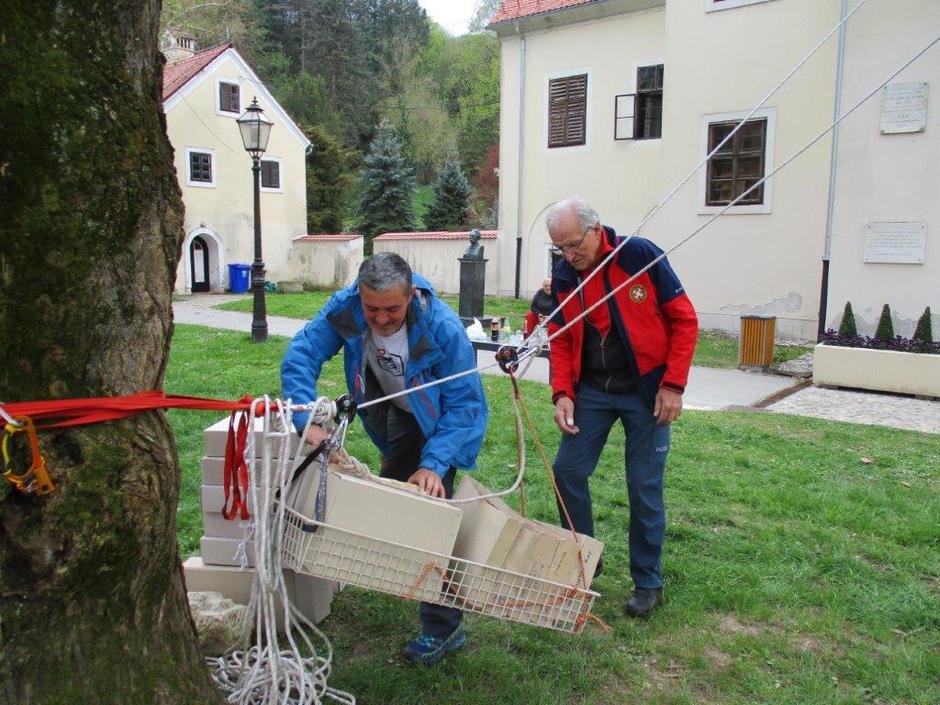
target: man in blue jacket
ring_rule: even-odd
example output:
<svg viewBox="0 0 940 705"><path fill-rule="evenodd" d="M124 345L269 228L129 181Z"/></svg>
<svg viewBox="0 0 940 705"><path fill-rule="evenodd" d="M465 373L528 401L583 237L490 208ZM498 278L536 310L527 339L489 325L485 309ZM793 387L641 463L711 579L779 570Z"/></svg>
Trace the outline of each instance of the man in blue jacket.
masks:
<svg viewBox="0 0 940 705"><path fill-rule="evenodd" d="M357 405L476 368L474 350L456 314L436 296L434 288L397 254L387 252L374 255L361 265L357 282L335 293L318 314L291 341L281 365L282 393L295 404L305 404L317 398L317 382L323 364L343 349L346 384ZM473 469L483 438L489 412L478 372L388 400L359 411L363 426L382 454L380 476L413 483L434 497L451 497L457 467ZM412 662L430 664L466 644L460 610L423 602L419 610L423 633L404 647L404 656ZM311 424L305 440L316 447L328 434L322 428ZM299 433L306 425L307 413L296 413L293 418Z"/></svg>

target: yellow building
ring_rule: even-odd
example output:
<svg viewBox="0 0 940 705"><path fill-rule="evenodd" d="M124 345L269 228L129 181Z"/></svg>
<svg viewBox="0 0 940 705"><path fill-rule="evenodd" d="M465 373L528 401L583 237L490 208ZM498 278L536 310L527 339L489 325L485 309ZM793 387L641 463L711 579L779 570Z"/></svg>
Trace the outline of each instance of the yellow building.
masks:
<svg viewBox="0 0 940 705"><path fill-rule="evenodd" d="M306 189L305 156L310 143L230 43L195 53L184 53L181 59L168 64L164 70L163 103L169 138L175 150L174 162L185 207L184 229L186 234L178 268L175 288L178 293L221 291L230 288L228 264L250 264L254 257L253 179L251 158L245 150L235 121L255 97L273 124L268 147L262 159L261 194L262 252L269 282L291 278L289 262L293 238L306 234Z"/></svg>

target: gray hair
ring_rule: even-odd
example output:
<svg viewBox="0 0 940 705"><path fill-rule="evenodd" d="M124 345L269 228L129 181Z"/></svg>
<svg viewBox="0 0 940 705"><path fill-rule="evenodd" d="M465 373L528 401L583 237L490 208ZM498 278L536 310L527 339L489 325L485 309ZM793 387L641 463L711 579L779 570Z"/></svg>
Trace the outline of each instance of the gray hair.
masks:
<svg viewBox="0 0 940 705"><path fill-rule="evenodd" d="M599 215L583 196L574 196L559 201L552 205L547 214L545 220L546 228L550 231L554 229L562 215L569 211L577 217L582 231L600 223Z"/></svg>
<svg viewBox="0 0 940 705"><path fill-rule="evenodd" d="M408 263L398 254L391 252L382 252L374 255L363 262L359 270L359 284L371 290L378 291L384 291L398 286L407 291L412 287L412 271Z"/></svg>

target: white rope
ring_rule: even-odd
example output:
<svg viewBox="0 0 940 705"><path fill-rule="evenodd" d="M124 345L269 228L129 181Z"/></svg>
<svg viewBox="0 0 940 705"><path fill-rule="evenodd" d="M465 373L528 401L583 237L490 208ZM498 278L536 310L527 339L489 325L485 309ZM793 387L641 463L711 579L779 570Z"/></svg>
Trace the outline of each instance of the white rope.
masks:
<svg viewBox="0 0 940 705"><path fill-rule="evenodd" d="M2 402L0 402L0 417L4 420L6 424L18 428L24 425L23 423L18 421L13 418L3 409Z"/></svg>
<svg viewBox="0 0 940 705"><path fill-rule="evenodd" d="M227 701L237 705L319 705L326 699L345 705L356 705L354 695L329 687L328 682L332 667L332 646L326 635L293 606L289 597L282 569L284 535L286 515L284 502L275 502L275 495L286 496L291 479L292 405L264 398L252 401L249 419L253 420L260 405L264 408L260 455L256 450L254 428L250 429L245 449L250 485L249 495L255 533L255 579L243 629L240 649L218 658L206 658L215 682L228 694ZM277 632L277 600L281 606L286 647L280 648ZM311 634L318 640L325 655L320 656ZM256 644L247 647L253 630ZM260 456L260 479L256 456Z"/></svg>
<svg viewBox="0 0 940 705"><path fill-rule="evenodd" d="M523 347L539 329L547 328L548 322L582 290L592 278L602 270L632 238L639 235L643 226L671 200L702 168L723 147L731 140L734 136L795 74L848 20L868 0L861 0L832 28L828 31L806 55L759 101L711 151L707 153L679 183L662 199L649 210L635 227L605 258L600 264L589 273L543 321L539 322L523 343ZM524 372L519 377L524 377Z"/></svg>
<svg viewBox="0 0 940 705"><path fill-rule="evenodd" d="M548 338L549 342L556 338L651 268L661 261L669 254L693 238L754 190L791 163L814 145L876 94L889 82L940 41L940 35L938 35L912 57L893 72L847 111L831 124L819 133L793 155L754 184L716 213L704 223L674 245L646 265L558 330Z"/></svg>

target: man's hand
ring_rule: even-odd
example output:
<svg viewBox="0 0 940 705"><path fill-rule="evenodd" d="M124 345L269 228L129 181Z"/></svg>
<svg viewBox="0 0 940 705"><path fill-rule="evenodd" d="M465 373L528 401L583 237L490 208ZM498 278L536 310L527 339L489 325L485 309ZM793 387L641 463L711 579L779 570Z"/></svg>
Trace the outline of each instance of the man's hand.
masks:
<svg viewBox="0 0 940 705"><path fill-rule="evenodd" d="M682 409L682 394L665 388L660 388L656 396L653 413L656 418L659 425L669 424L678 418Z"/></svg>
<svg viewBox="0 0 940 705"><path fill-rule="evenodd" d="M319 446L321 442L325 440L329 437L330 433L322 427L316 424L311 424L307 429L304 438L305 442L315 448Z"/></svg>
<svg viewBox="0 0 940 705"><path fill-rule="evenodd" d="M422 490L432 497L445 498L446 494L442 481L439 475L428 468L420 467L408 480L408 482L415 484Z"/></svg>
<svg viewBox="0 0 940 705"><path fill-rule="evenodd" d="M556 424L562 432L573 435L579 433L579 428L574 425L574 404L573 400L566 396L562 396L555 402L555 411L554 420Z"/></svg>

